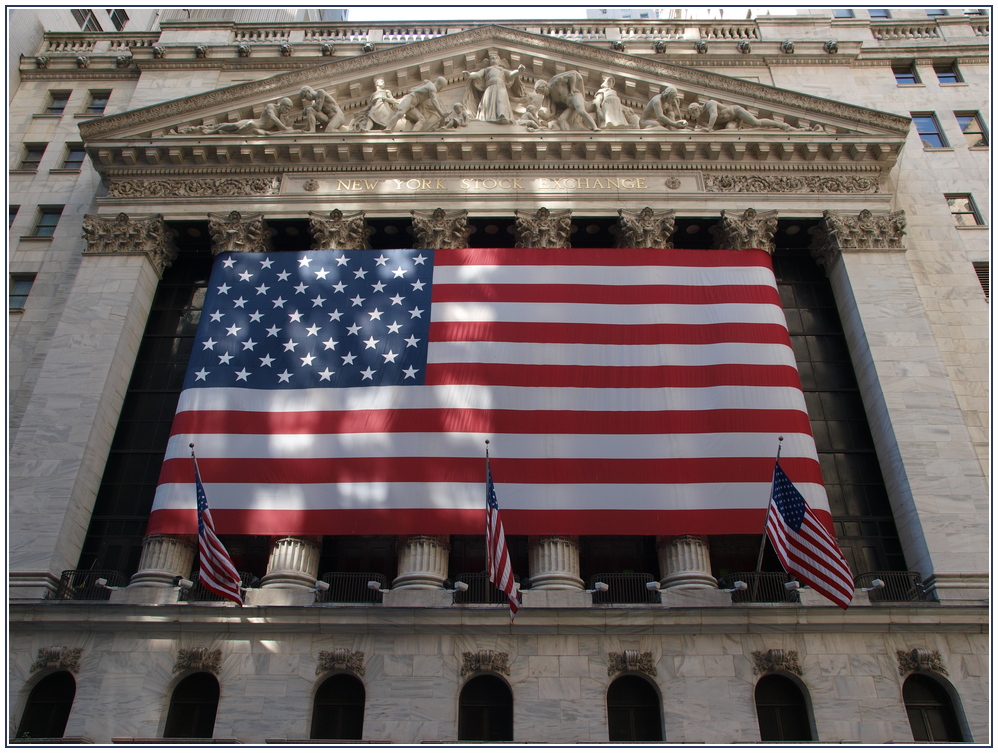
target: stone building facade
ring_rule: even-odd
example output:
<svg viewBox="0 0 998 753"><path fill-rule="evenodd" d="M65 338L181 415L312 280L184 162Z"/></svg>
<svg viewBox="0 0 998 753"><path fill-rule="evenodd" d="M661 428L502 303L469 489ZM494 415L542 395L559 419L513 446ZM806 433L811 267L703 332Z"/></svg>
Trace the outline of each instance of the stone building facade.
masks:
<svg viewBox="0 0 998 753"><path fill-rule="evenodd" d="M50 32L19 64L20 81L10 101L9 348L9 738L109 743L180 736L259 744L335 737L400 743L486 739L555 743L657 740L722 744L788 739L877 744L929 739L989 743L988 275L990 246L989 17L974 11L822 9L736 22L671 20L367 25L300 21L164 20L141 32ZM857 578L856 597L845 612L809 590L785 589L777 574L775 597L738 589L754 568L759 532L719 537L509 537L515 572L531 580L515 623L504 605L464 596L452 583L484 569L484 537L224 536L244 578L246 606L238 608L178 583L197 569L194 537L143 536L212 255L223 251L515 247L763 248L773 257L839 539ZM354 720L345 727L323 727L324 718Z"/></svg>

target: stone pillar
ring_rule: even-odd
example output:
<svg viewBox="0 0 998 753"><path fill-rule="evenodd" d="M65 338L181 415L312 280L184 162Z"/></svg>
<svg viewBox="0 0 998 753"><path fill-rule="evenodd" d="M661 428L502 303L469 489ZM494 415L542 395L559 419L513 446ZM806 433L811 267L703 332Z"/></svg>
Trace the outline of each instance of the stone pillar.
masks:
<svg viewBox="0 0 998 753"><path fill-rule="evenodd" d="M150 306L162 273L175 256L162 215L131 218L122 213L113 218L87 215L82 226L87 245L15 437L9 463L9 595L11 599L42 599L58 582L61 570L76 568Z"/></svg>
<svg viewBox="0 0 998 753"><path fill-rule="evenodd" d="M470 236L476 228L467 224L468 211L462 210L447 212L440 207L431 212L423 210L411 210L412 222L417 248L442 249L467 248L470 246Z"/></svg>
<svg viewBox="0 0 998 753"><path fill-rule="evenodd" d="M906 221L903 212L876 214L866 210L855 216L826 211L810 251L829 277L849 348L908 568L917 571L943 602L987 600L990 563L988 534L989 500L987 481L975 456L973 444L901 241Z"/></svg>
<svg viewBox="0 0 998 753"><path fill-rule="evenodd" d="M261 580L261 588L273 588L314 589L318 574L319 558L321 550L321 538L290 536L278 536L271 539L271 549L266 573Z"/></svg>
<svg viewBox="0 0 998 753"><path fill-rule="evenodd" d="M744 250L756 248L764 250L772 254L774 250L773 237L777 228L777 212L773 210L760 213L751 207L740 215L722 210L720 223L709 230L714 237L714 248Z"/></svg>
<svg viewBox="0 0 998 753"><path fill-rule="evenodd" d="M450 550L449 537L434 535L412 535L403 537L400 543L398 573L392 584L392 589L441 589L448 575L449 554Z"/></svg>
<svg viewBox="0 0 998 753"><path fill-rule="evenodd" d="M618 209L619 221L611 230L617 238L617 248L644 248L667 249L673 248L672 238L675 226L675 210L656 211L648 206L638 212L622 209Z"/></svg>
<svg viewBox="0 0 998 753"><path fill-rule="evenodd" d="M210 234L212 242L212 254L216 256L221 253L230 252L266 252L271 250L271 241L272 231L268 228L263 213L255 213L244 215L235 210L227 214L208 212Z"/></svg>
<svg viewBox="0 0 998 753"><path fill-rule="evenodd" d="M552 211L542 206L535 214L519 210L514 210L516 221L516 228L515 232L517 248L570 248L571 220L571 210L565 209Z"/></svg>
<svg viewBox="0 0 998 753"><path fill-rule="evenodd" d="M172 580L178 575L189 579L197 550L196 539L192 536L175 536L155 534L146 537L143 542L143 549L137 571L131 578L128 588L147 586L173 586Z"/></svg>
<svg viewBox="0 0 998 753"><path fill-rule="evenodd" d="M361 211L344 213L338 209L334 209L327 215L309 211L311 233L314 239L313 250L366 249L370 248L369 240L372 230L367 226L365 213Z"/></svg>
<svg viewBox="0 0 998 753"><path fill-rule="evenodd" d="M556 590L583 589L584 583L580 576L579 546L577 537L558 536L530 537L529 542L529 562L531 590Z"/></svg>
<svg viewBox="0 0 998 753"><path fill-rule="evenodd" d="M711 574L708 539L704 536L686 535L673 537L665 536L658 538L657 545L661 577L660 583L663 589L686 589L717 588L717 581Z"/></svg>

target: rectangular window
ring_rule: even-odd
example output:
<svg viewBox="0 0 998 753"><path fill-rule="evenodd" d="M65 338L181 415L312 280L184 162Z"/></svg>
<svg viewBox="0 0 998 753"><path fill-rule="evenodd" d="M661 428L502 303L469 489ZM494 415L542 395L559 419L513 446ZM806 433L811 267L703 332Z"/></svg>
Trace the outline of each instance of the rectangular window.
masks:
<svg viewBox="0 0 998 753"><path fill-rule="evenodd" d="M35 279L35 274L12 274L10 280L9 305L9 309L15 310L19 310L23 309Z"/></svg>
<svg viewBox="0 0 998 753"><path fill-rule="evenodd" d="M8 227L12 226L15 219L19 210L19 205L9 205L9 222Z"/></svg>
<svg viewBox="0 0 998 753"><path fill-rule="evenodd" d="M925 10L927 16L934 17L939 17L946 16L950 13L947 9L941 8L930 8Z"/></svg>
<svg viewBox="0 0 998 753"><path fill-rule="evenodd" d="M986 147L990 144L979 113L973 112L956 112L954 114L960 126L969 147Z"/></svg>
<svg viewBox="0 0 998 753"><path fill-rule="evenodd" d="M52 237L57 226L63 210L63 206L44 206L39 208L39 213L33 234L36 237Z"/></svg>
<svg viewBox="0 0 998 753"><path fill-rule="evenodd" d="M91 9L71 9L72 14L82 30L90 32L101 32L102 28Z"/></svg>
<svg viewBox="0 0 998 753"><path fill-rule="evenodd" d="M30 171L35 172L37 170L46 150L47 144L41 143L36 143L32 144L25 144L25 151L21 161L18 166L18 170Z"/></svg>
<svg viewBox="0 0 998 753"><path fill-rule="evenodd" d="M925 148L943 148L949 146L942 133L935 115L930 113L923 114L912 114L913 122Z"/></svg>
<svg viewBox="0 0 998 753"><path fill-rule="evenodd" d="M74 170L79 171L86 156L86 153L82 144L67 144L65 157L62 165L62 169L67 170Z"/></svg>
<svg viewBox="0 0 998 753"><path fill-rule="evenodd" d="M985 261L986 262L973 262L973 266L985 295L986 300L989 300L989 263Z"/></svg>
<svg viewBox="0 0 998 753"><path fill-rule="evenodd" d="M871 19L890 19L891 17L890 11L886 9L869 9L868 12Z"/></svg>
<svg viewBox="0 0 998 753"><path fill-rule="evenodd" d="M949 84L962 82L962 78L957 69L955 63L945 63L943 64L934 64L933 68L940 84Z"/></svg>
<svg viewBox="0 0 998 753"><path fill-rule="evenodd" d="M45 114L50 115L61 115L65 110L72 91L50 91L47 106L45 110Z"/></svg>
<svg viewBox="0 0 998 753"><path fill-rule="evenodd" d="M111 93L110 91L90 91L87 105L83 114L94 115L102 115L107 107Z"/></svg>
<svg viewBox="0 0 998 753"><path fill-rule="evenodd" d="M117 31L121 31L125 26L129 18L125 10L123 9L114 9L109 11L109 15L111 20Z"/></svg>
<svg viewBox="0 0 998 753"><path fill-rule="evenodd" d="M914 65L910 63L893 63L892 69L897 85L908 85L919 84L920 82Z"/></svg>
<svg viewBox="0 0 998 753"><path fill-rule="evenodd" d="M833 9L833 17L841 19L846 18L854 18L855 15L852 9Z"/></svg>
<svg viewBox="0 0 998 753"><path fill-rule="evenodd" d="M970 16L987 16L988 12L986 8L971 8L965 10L965 15Z"/></svg>
<svg viewBox="0 0 998 753"><path fill-rule="evenodd" d="M976 207L970 194L954 194L945 196L951 212L954 217L956 225L965 227L972 226L979 226L983 224L981 217Z"/></svg>

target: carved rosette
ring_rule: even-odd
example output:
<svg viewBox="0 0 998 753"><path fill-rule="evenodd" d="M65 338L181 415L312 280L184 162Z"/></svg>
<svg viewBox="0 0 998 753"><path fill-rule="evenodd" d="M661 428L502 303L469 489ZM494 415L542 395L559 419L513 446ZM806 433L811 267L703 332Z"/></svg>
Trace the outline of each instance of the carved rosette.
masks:
<svg viewBox="0 0 998 753"><path fill-rule="evenodd" d="M345 648L338 648L331 651L319 651L319 658L316 668L316 676L328 671L348 671L363 677L365 671L364 662L364 651L355 652Z"/></svg>
<svg viewBox="0 0 998 753"><path fill-rule="evenodd" d="M344 213L338 209L334 209L327 215L309 211L311 233L314 239L313 250L370 249L369 239L372 233L371 229L367 226L365 213L361 211Z"/></svg>
<svg viewBox="0 0 998 753"><path fill-rule="evenodd" d="M218 675L221 668L221 649L210 650L206 647L195 647L187 649L180 648L173 670L175 674L185 670L208 671Z"/></svg>
<svg viewBox="0 0 998 753"><path fill-rule="evenodd" d="M675 226L675 210L656 211L646 206L640 213L622 209L618 210L619 222L610 230L616 235L618 248L641 248L672 249L673 245L671 240Z"/></svg>
<svg viewBox="0 0 998 753"><path fill-rule="evenodd" d="M83 648L70 648L66 646L51 646L38 649L37 658L30 668L31 672L47 669L66 670L74 673L79 672Z"/></svg>
<svg viewBox="0 0 998 753"><path fill-rule="evenodd" d="M639 672L652 676L657 676L657 670L652 652L640 652L636 650L626 650L622 652L608 652L607 675L612 676L626 671Z"/></svg>
<svg viewBox="0 0 998 753"><path fill-rule="evenodd" d="M108 196L118 198L143 197L201 197L260 196L275 195L279 190L279 178L197 178L195 179L167 179L145 180L136 179L113 181L108 186Z"/></svg>
<svg viewBox="0 0 998 753"><path fill-rule="evenodd" d="M510 674L508 652L486 649L472 652L463 652L463 660L461 672L462 677L481 671L490 671L509 676Z"/></svg>
<svg viewBox="0 0 998 753"><path fill-rule="evenodd" d="M764 674L775 671L783 671L802 676L803 672L799 662L798 652L793 650L771 649L766 651L752 651L754 666L753 670L754 674Z"/></svg>
<svg viewBox="0 0 998 753"><path fill-rule="evenodd" d="M571 230L571 210L564 209L552 211L542 206L535 214L519 210L514 210L516 218L516 248L571 248L569 237Z"/></svg>
<svg viewBox="0 0 998 753"><path fill-rule="evenodd" d="M906 217L903 210L889 213L876 215L869 210L863 209L856 218L827 210L823 212L822 222L814 232L810 252L817 263L828 273L843 250L876 250L903 249L902 240L905 233Z"/></svg>
<svg viewBox="0 0 998 753"><path fill-rule="evenodd" d="M722 210L720 224L710 230L714 237L715 248L722 248L734 250L743 250L755 248L762 249L772 254L774 249L772 240L777 228L777 211L773 210L761 213L750 207L741 215L729 214L727 210Z"/></svg>
<svg viewBox="0 0 998 753"><path fill-rule="evenodd" d="M896 655L898 663L898 673L902 676L915 672L933 671L943 675L948 675L939 651L931 651L924 649L917 648L909 651L897 650Z"/></svg>
<svg viewBox="0 0 998 753"><path fill-rule="evenodd" d="M412 210L412 222L417 244L415 248L444 249L468 248L470 244L470 237L476 228L467 224L467 210L445 211L440 207L432 211Z"/></svg>
<svg viewBox="0 0 998 753"><path fill-rule="evenodd" d="M83 237L88 243L84 255L147 254L160 276L171 264L178 254L172 243L175 232L166 228L163 214L158 214L132 218L124 213L119 213L114 219L91 215L85 215L82 227Z"/></svg>
<svg viewBox="0 0 998 753"><path fill-rule="evenodd" d="M223 213L208 213L210 234L212 241L212 254L231 252L265 252L270 250L271 231L268 227L262 213L244 215L234 210L227 215Z"/></svg>
<svg viewBox="0 0 998 753"><path fill-rule="evenodd" d="M718 193L804 193L827 194L879 193L880 189L879 181L875 178L852 176L835 177L831 176L795 176L703 174L705 192Z"/></svg>

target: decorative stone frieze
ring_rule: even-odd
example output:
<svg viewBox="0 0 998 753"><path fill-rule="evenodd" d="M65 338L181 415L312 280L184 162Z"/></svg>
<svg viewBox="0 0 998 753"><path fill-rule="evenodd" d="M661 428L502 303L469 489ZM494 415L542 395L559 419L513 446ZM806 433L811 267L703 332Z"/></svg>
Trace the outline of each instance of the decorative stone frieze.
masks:
<svg viewBox="0 0 998 753"><path fill-rule="evenodd" d="M777 228L777 211L773 210L760 213L753 208L749 208L741 215L729 214L727 210L722 210L720 224L710 229L714 237L715 247L736 250L759 248L767 251L772 254L774 250L773 237Z"/></svg>
<svg viewBox="0 0 998 753"><path fill-rule="evenodd" d="M528 544L529 550L528 555L531 590L569 590L580 589L584 586L580 574L579 544L577 537L561 536L546 536L544 537L530 537Z"/></svg>
<svg viewBox="0 0 998 753"><path fill-rule="evenodd" d="M711 575L709 543L707 537L694 535L660 537L657 543L661 576L661 588L666 589L717 588L717 580Z"/></svg>
<svg viewBox="0 0 998 753"><path fill-rule="evenodd" d="M345 213L338 209L334 209L327 215L309 211L310 227L314 241L313 250L370 249L369 239L373 231L367 226L365 213L361 211Z"/></svg>
<svg viewBox="0 0 998 753"><path fill-rule="evenodd" d="M490 671L509 676L510 674L508 652L488 649L483 649L472 652L463 652L463 660L461 672L462 677L481 671Z"/></svg>
<svg viewBox="0 0 998 753"><path fill-rule="evenodd" d="M205 178L183 179L160 179L146 180L140 179L112 180L108 187L108 196L115 198L156 198L191 197L259 196L276 195L280 187L280 178Z"/></svg>
<svg viewBox="0 0 998 753"><path fill-rule="evenodd" d="M191 572L197 547L192 536L175 536L159 534L153 534L144 538L142 552L136 573L131 578L129 588L137 586L171 586L173 578L179 575L185 577Z"/></svg>
<svg viewBox="0 0 998 753"><path fill-rule="evenodd" d="M208 213L210 234L212 241L212 255L228 252L264 252L269 250L272 232L267 226L262 212L244 215L234 210L227 215L223 213Z"/></svg>
<svg viewBox="0 0 998 753"><path fill-rule="evenodd" d="M654 210L647 206L639 212L622 209L618 210L619 219L617 224L610 230L616 235L618 248L644 248L667 249L674 248L671 240L675 226L675 210Z"/></svg>
<svg viewBox="0 0 998 753"><path fill-rule="evenodd" d="M92 215L85 215L82 226L83 238L88 242L84 255L146 254L160 275L176 258L177 252L172 243L175 233L165 226L163 214L158 214L132 218L124 213L120 213L113 219Z"/></svg>
<svg viewBox="0 0 998 753"><path fill-rule="evenodd" d="M422 210L412 210L412 220L416 243L416 248L443 249L466 248L470 246L470 237L476 228L467 223L468 211L460 210L448 212L439 207L431 212Z"/></svg>
<svg viewBox="0 0 998 753"><path fill-rule="evenodd" d="M909 651L897 650L896 655L898 663L898 673L902 676L915 672L933 671L943 675L948 675L939 651L930 651L926 649L917 648Z"/></svg>
<svg viewBox="0 0 998 753"><path fill-rule="evenodd" d="M878 250L903 249L902 239L905 233L906 219L904 210L881 214L875 214L869 210L864 209L855 217L827 210L823 212L821 224L814 229L810 249L812 257L828 274L843 250Z"/></svg>
<svg viewBox="0 0 998 753"><path fill-rule="evenodd" d="M360 676L364 675L365 670L364 661L364 651L355 652L345 648L338 648L331 651L320 651L315 673L319 675L328 671L348 671Z"/></svg>
<svg viewBox="0 0 998 753"><path fill-rule="evenodd" d="M607 676L612 676L626 671L633 672L641 672L647 675L656 676L657 672L652 652L640 652L636 650L626 650L622 652L608 652Z"/></svg>
<svg viewBox="0 0 998 753"><path fill-rule="evenodd" d="M283 588L314 589L318 575L319 557L321 550L321 538L290 536L279 536L272 539L266 574L261 578L261 588Z"/></svg>
<svg viewBox="0 0 998 753"><path fill-rule="evenodd" d="M557 210L553 212L545 207L541 207L535 214L515 209L516 222L515 234L517 248L570 248L571 216L571 210L565 209Z"/></svg>
<svg viewBox="0 0 998 753"><path fill-rule="evenodd" d="M173 669L174 675L185 670L206 671L218 674L221 669L221 649L210 650L206 647L179 648L178 655Z"/></svg>
<svg viewBox="0 0 998 753"><path fill-rule="evenodd" d="M398 566L398 575L392 583L392 589L429 589L442 588L448 574L450 548L449 537L430 535L413 535L404 537L400 542Z"/></svg>
<svg viewBox="0 0 998 753"><path fill-rule="evenodd" d="M44 669L66 670L75 673L79 672L83 648L70 648L66 646L51 646L38 649L37 658L31 666L29 671L34 672Z"/></svg>
<svg viewBox="0 0 998 753"><path fill-rule="evenodd" d="M848 176L791 176L769 175L735 175L707 173L703 175L705 192L714 193L807 193L830 194L880 193L880 183L876 177Z"/></svg>
<svg viewBox="0 0 998 753"><path fill-rule="evenodd" d="M753 651L752 656L754 661L753 674L764 674L775 671L783 671L802 676L803 672L799 662L798 652L794 650L772 649L765 651Z"/></svg>

